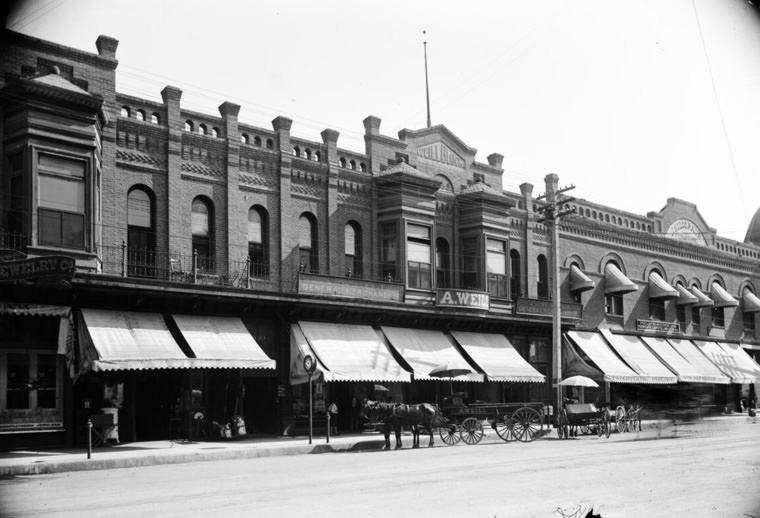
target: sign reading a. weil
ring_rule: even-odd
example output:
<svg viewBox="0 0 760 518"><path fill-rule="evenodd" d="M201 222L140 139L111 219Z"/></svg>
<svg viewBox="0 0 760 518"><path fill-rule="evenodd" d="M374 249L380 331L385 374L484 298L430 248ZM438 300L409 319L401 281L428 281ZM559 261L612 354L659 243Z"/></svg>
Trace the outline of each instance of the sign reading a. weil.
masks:
<svg viewBox="0 0 760 518"><path fill-rule="evenodd" d="M466 290L444 289L438 289L436 304L437 306L465 308L485 310L490 310L490 294L485 292L479 292Z"/></svg>
<svg viewBox="0 0 760 518"><path fill-rule="evenodd" d="M39 257L0 262L0 282L5 282L23 280L39 280L54 279L71 280L75 271L75 260L71 257L59 255Z"/></svg>

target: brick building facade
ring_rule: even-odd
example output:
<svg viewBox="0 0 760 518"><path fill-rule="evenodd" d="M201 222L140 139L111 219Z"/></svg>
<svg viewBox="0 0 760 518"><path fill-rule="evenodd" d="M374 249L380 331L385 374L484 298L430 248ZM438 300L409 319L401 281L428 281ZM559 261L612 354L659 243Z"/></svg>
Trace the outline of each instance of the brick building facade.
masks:
<svg viewBox="0 0 760 518"><path fill-rule="evenodd" d="M580 361L563 365L563 375L582 365L603 384L597 398L611 401L648 395L641 385L660 385L694 392L707 410L754 398L755 372L726 374L727 382L659 380L640 365L635 377L621 383L604 370L589 343L566 336L561 349L552 345L554 267L546 200L556 196L556 210L575 209L559 221L560 330L630 338L643 348L643 338L703 341L751 355L758 349L755 296L760 286L760 246L722 239L705 222L693 204L672 198L661 211L639 216L591 202L563 198L556 175L547 175L545 199L524 183L519 193L502 191L503 156L495 152L478 161L477 152L444 126L401 130L395 138L382 133L380 117L366 117L364 154L341 149L339 132L327 127L316 141L295 136L291 119L277 116L266 129L238 121L240 106L224 101L214 115L185 110L180 89L167 85L160 103L118 93L115 78L117 41L100 36L96 55L5 31L0 52L2 140L0 234L7 272L18 272L36 258L72 258L77 266L73 277L8 274L2 281L0 326L24 330L0 339L0 432L4 447L81 442L86 418L117 408L119 440L138 440L217 433L227 423L245 422L248 433L298 433L304 406L302 355L317 357L315 411L337 401L340 428L356 428L355 403L365 397L441 402L449 385L430 379L427 371L446 358L473 370L451 385L471 400L554 403L557 350ZM518 353L508 366L478 355L482 346L500 359L507 349ZM710 301L687 299L676 287L698 291Z"/></svg>

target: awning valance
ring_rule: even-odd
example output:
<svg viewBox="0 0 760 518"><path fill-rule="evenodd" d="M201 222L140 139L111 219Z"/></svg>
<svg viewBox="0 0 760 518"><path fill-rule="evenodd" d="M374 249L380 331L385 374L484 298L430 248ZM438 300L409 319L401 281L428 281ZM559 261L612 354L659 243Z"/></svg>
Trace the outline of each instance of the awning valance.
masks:
<svg viewBox="0 0 760 518"><path fill-rule="evenodd" d="M196 358L188 358L189 366L196 368L223 368L264 369L275 370L276 362L265 354L240 319L233 317L219 317L192 315L171 315Z"/></svg>
<svg viewBox="0 0 760 518"><path fill-rule="evenodd" d="M697 369L675 350L673 346L663 337L645 336L641 336L640 338L658 358L676 373L679 382L713 383L714 381L702 375Z"/></svg>
<svg viewBox="0 0 760 518"><path fill-rule="evenodd" d="M630 335L614 334L605 329L600 331L604 337L612 347L631 369L641 377L639 383L658 384L673 384L677 383L677 376L653 354L637 336Z"/></svg>
<svg viewBox="0 0 760 518"><path fill-rule="evenodd" d="M456 381L472 381L481 382L485 380L483 374L477 373L475 367L471 366L456 348L452 338L440 331L390 327L382 326L381 330L392 346L407 363L412 368L415 380L436 380L440 378L432 377L428 374L436 367L447 363L451 366L471 369L473 373L456 377Z"/></svg>
<svg viewBox="0 0 760 518"><path fill-rule="evenodd" d="M671 286L656 272L651 272L649 275L649 299L677 299L679 296L679 292Z"/></svg>
<svg viewBox="0 0 760 518"><path fill-rule="evenodd" d="M507 338L503 335L466 332L450 332L453 337L485 374L489 381L526 382L545 382L545 377L531 366L514 348Z"/></svg>
<svg viewBox="0 0 760 518"><path fill-rule="evenodd" d="M699 299L690 291L683 286L678 283L675 287L679 295L675 305L683 306L688 305L694 305L698 303Z"/></svg>
<svg viewBox="0 0 760 518"><path fill-rule="evenodd" d="M359 325L301 321L291 326L291 339L301 340L301 336L306 343L291 343L291 385L302 382L298 372L294 372L293 355L294 350L302 355L306 353L312 354L318 361L317 367L322 372L325 382L346 381L398 382L411 382L411 374L396 361L387 345L379 334L371 326Z"/></svg>
<svg viewBox="0 0 760 518"><path fill-rule="evenodd" d="M723 307L737 307L739 304L738 300L737 300L726 291L721 285L717 283L713 283L711 289L711 293L714 303L714 307L720 308Z"/></svg>
<svg viewBox="0 0 760 518"><path fill-rule="evenodd" d="M569 274L570 278L570 292L581 292L594 289L595 285L594 281L589 278L580 268L573 264L571 265Z"/></svg>
<svg viewBox="0 0 760 518"><path fill-rule="evenodd" d="M760 382L760 367L738 346L734 344L721 343L710 341L694 340L694 342L701 351L724 373L730 378L732 383L740 384Z"/></svg>
<svg viewBox="0 0 760 518"><path fill-rule="evenodd" d="M605 267L605 286L604 290L606 294L623 294L633 292L638 290L638 286L625 276L614 264L608 263Z"/></svg>
<svg viewBox="0 0 760 518"><path fill-rule="evenodd" d="M604 381L623 383L642 383L641 377L617 357L601 334L597 332L579 331L569 331L567 335L573 343L579 347L594 363L604 374Z"/></svg>
<svg viewBox="0 0 760 518"><path fill-rule="evenodd" d="M711 299L699 289L695 286L693 286L690 291L697 299L697 303L693 304L696 307L711 307L714 305L714 301Z"/></svg>
<svg viewBox="0 0 760 518"><path fill-rule="evenodd" d="M184 368L190 367L188 359L172 336L161 314L91 309L81 309L82 321L80 327L80 374L89 371L141 370L148 369Z"/></svg>
<svg viewBox="0 0 760 518"><path fill-rule="evenodd" d="M723 373L708 357L704 355L692 341L683 339L671 338L666 339L681 356L685 358L692 366L698 370L706 383L727 384L731 382L730 378Z"/></svg>
<svg viewBox="0 0 760 518"><path fill-rule="evenodd" d="M760 312L760 299L755 294L748 290L745 290L742 299L742 308L744 312Z"/></svg>

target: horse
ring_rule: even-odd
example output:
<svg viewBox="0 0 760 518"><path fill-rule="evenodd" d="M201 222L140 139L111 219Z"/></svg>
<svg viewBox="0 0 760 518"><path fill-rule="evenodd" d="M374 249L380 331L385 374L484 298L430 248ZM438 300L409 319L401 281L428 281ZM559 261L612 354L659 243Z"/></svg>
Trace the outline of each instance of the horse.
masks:
<svg viewBox="0 0 760 518"><path fill-rule="evenodd" d="M396 438L396 449L401 449L401 428L405 425L410 427L413 437L413 448L419 448L419 437L421 428L427 430L430 438L429 447L434 446L433 424L441 414L440 410L437 406L426 403L415 404L385 403L377 401L365 400L361 416L373 422L382 423L385 442L384 449L390 450L390 431L394 430Z"/></svg>

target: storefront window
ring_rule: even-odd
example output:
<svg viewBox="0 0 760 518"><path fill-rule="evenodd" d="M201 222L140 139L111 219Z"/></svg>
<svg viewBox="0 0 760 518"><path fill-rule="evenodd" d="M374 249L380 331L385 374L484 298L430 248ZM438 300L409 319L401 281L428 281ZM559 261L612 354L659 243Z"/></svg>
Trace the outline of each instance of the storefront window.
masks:
<svg viewBox="0 0 760 518"><path fill-rule="evenodd" d="M4 366L0 371L0 386L6 386L3 396L0 400L3 404L1 410L19 410L56 409L58 405L58 368L56 355L31 352L9 352L0 356L0 365Z"/></svg>

